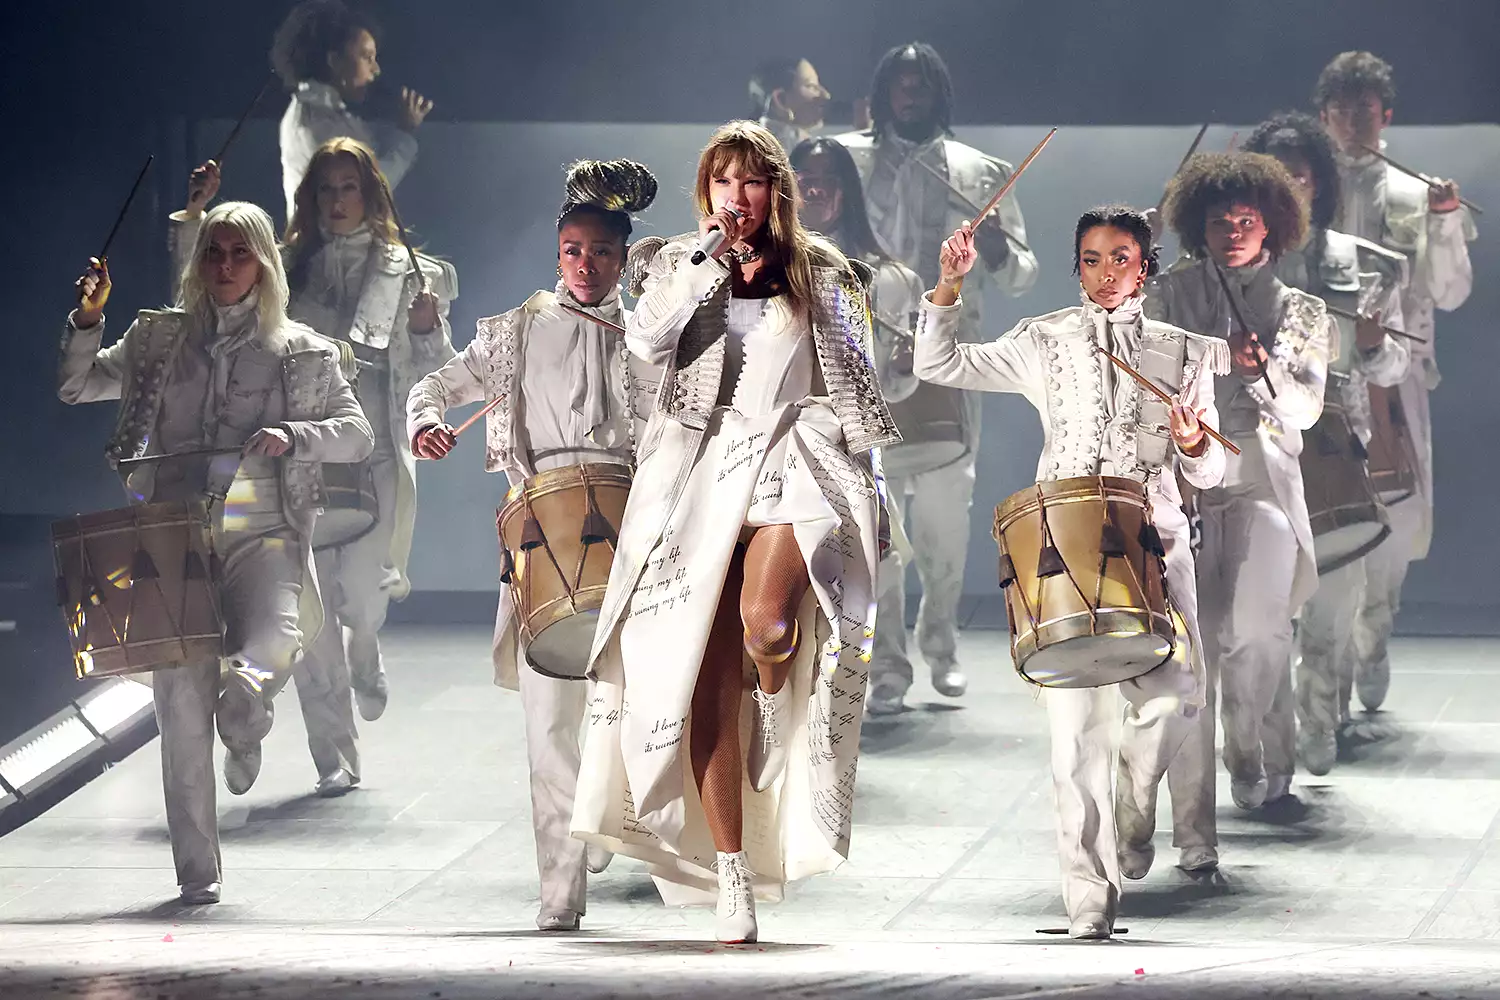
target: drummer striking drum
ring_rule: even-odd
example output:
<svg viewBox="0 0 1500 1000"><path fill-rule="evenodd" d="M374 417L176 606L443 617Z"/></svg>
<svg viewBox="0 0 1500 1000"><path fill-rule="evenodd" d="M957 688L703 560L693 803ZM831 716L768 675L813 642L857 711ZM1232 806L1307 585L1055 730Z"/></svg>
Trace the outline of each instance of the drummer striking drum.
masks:
<svg viewBox="0 0 1500 1000"><path fill-rule="evenodd" d="M212 903L220 898L221 869L212 760L214 722L227 748L223 774L232 793L243 794L255 780L261 765L261 741L272 727L271 697L286 680L304 645L318 634L321 607L310 558L313 522L324 501L321 463L363 461L373 448L372 431L338 365L338 352L324 339L286 317L287 285L270 218L256 205L225 202L206 215L192 250L177 308L142 311L118 343L100 351L109 275L97 259L78 283L79 306L68 319L59 374L59 397L68 404L119 398L119 417L108 453L115 461L199 451L199 456L136 464L125 484L136 502L208 501L215 553L209 573L218 575L226 630L227 671L221 677L220 662L191 663L155 670L152 680L161 744L168 828L183 902ZM226 453L213 459L200 453L208 449Z"/></svg>
<svg viewBox="0 0 1500 1000"><path fill-rule="evenodd" d="M413 387L408 400L407 430L418 458L441 459L456 445L456 431L442 421L448 409L485 399L493 404L486 416L486 470L503 473L523 500L557 490L560 479L592 469L611 483L634 467L635 422L645 420L659 376L655 370L627 353L618 331L628 319L618 284L626 256L632 213L643 211L654 199L657 182L646 167L629 161L581 161L569 170L566 200L558 219L558 283L553 291L537 291L520 308L479 320L477 334L463 353ZM513 602L512 592L500 596L493 654L497 684L520 691L524 708L541 893L538 927L544 930L577 930L586 908L586 846L569 833L580 758L580 732L588 688L582 679L593 633L592 618L574 664L548 663L552 675L570 673L577 681L519 668L530 657L522 627L529 622ZM564 540L551 521L550 508L520 511L521 541L513 553L502 540L502 575L514 579L518 560ZM577 549L586 532L586 502L580 502L568 547ZM589 849L587 867L597 873L608 864L609 853ZM619 527L619 506L599 531L605 535ZM597 498L607 510L610 505L600 490Z"/></svg>
<svg viewBox="0 0 1500 1000"><path fill-rule="evenodd" d="M916 373L940 385L1024 394L1043 416L1045 441L1037 472L1039 497L1043 486L1087 486L1087 494L1136 493L1148 514L1138 529L1124 532L1108 518L1093 524L1087 538L1056 541L1056 549L1086 548L1088 557L1076 565L1038 566L1036 577L1096 574L1108 560L1160 567L1145 555L1164 556L1169 607L1181 617L1175 654L1170 624L1160 652L1117 686L1101 677L1073 677L1043 692L1051 727L1053 772L1065 898L1073 938L1110 938L1121 890L1115 812L1138 839L1154 822L1158 786L1189 727L1183 708L1204 703L1193 559L1174 469L1200 490L1219 485L1225 452L1203 429L1217 425L1213 376L1229 371L1224 343L1142 318L1140 284L1156 269L1146 217L1122 206L1091 210L1079 220L1075 233L1075 271L1080 273L1083 303L1023 323L988 344L958 344L959 285L976 260L972 227L966 223L942 247L940 280L923 300L916 350ZM1170 408L1104 357L1101 348L1150 377L1175 400ZM1127 702L1117 785L1112 788L1110 744L1119 709L1116 687ZM1096 636L1079 660L1102 664L1128 638ZM1030 580L1032 566L1018 568L1006 587L1043 590L1043 579ZM1149 833L1129 846L1150 855ZM1156 583L1135 572L1126 571L1149 589Z"/></svg>

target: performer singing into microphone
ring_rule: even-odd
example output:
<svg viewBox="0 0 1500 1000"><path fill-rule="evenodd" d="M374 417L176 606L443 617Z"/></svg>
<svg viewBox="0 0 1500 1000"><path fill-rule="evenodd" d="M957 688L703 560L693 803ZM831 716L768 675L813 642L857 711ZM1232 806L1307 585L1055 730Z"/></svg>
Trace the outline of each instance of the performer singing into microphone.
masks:
<svg viewBox="0 0 1500 1000"><path fill-rule="evenodd" d="M1152 519L1164 543L1170 606L1182 616L1191 647L1142 677L1117 686L1042 690L1051 726L1053 773L1065 899L1073 938L1109 939L1122 891L1114 817L1155 816L1157 790L1175 751L1191 727L1181 708L1204 705L1204 670L1198 630L1193 556L1174 469L1199 490L1217 487L1224 473L1225 450L1205 434L1202 425L1215 426L1214 377L1230 370L1225 343L1142 318L1141 285L1157 269L1149 224L1144 215L1118 205L1085 212L1075 228L1075 272L1080 275L1082 304L1025 321L997 340L983 344L959 344L956 335L962 304L957 288L977 260L972 226L962 226L942 245L939 282L922 300L915 369L924 380L965 389L1023 393L1047 422L1037 481L1101 475L1128 477L1146 484ZM1169 409L1097 352L1100 347L1136 367L1147 348L1179 359L1177 402ZM1127 702L1117 785L1111 773L1113 735L1120 711L1116 687Z"/></svg>
<svg viewBox="0 0 1500 1000"><path fill-rule="evenodd" d="M1245 142L1245 151L1272 155L1286 167L1310 204L1311 224L1306 242L1285 252L1273 265L1277 277L1290 287L1301 289L1364 319L1333 318L1338 337L1329 361L1329 389L1340 388L1343 404L1362 443L1371 439L1369 384L1384 387L1399 385L1407 375L1409 356L1406 344L1381 328L1403 329L1401 298L1407 258L1368 241L1329 229L1340 204L1340 180L1333 144L1317 120L1304 114L1283 114L1260 124ZM1351 643L1370 556L1321 573L1318 588L1302 609L1297 633L1300 656L1296 672L1298 757L1313 775L1327 775L1336 761L1336 735L1344 706L1339 695L1352 671L1354 650ZM1310 448L1300 457L1303 468L1313 468L1329 459ZM1392 544L1389 537L1375 551Z"/></svg>
<svg viewBox="0 0 1500 1000"><path fill-rule="evenodd" d="M504 473L513 486L548 470L589 463L634 464L637 429L649 413L660 372L628 353L620 336L588 315L618 326L631 319L622 304L619 283L632 229L631 215L645 210L656 197L656 179L644 165L625 161L582 161L569 168L565 201L558 218L558 283L553 291L537 291L520 308L478 321L477 335L463 352L412 388L407 405L407 430L418 458L444 458L455 444L454 429L442 421L450 408L482 400L505 399L486 415L486 470ZM502 593L495 628L494 662L497 685L520 691L524 710L541 898L537 926L544 930L577 930L586 908L586 870L601 872L610 855L569 835L580 760L580 735L588 685L545 675L526 666L510 596Z"/></svg>
<svg viewBox="0 0 1500 1000"><path fill-rule="evenodd" d="M788 152L801 142L816 135L824 126L824 110L831 96L821 83L816 69L806 58L780 58L766 60L758 66L748 85L751 115L773 134Z"/></svg>
<svg viewBox="0 0 1500 1000"><path fill-rule="evenodd" d="M275 35L271 56L273 68L292 97L280 125L280 145L288 220L295 212L296 192L316 151L328 140L340 137L354 138L374 150L391 189L397 187L417 158L418 144L414 134L432 109L432 101L403 86L395 123L366 118L357 111L380 72L377 56L377 26L339 0L304 0L288 14Z"/></svg>
<svg viewBox="0 0 1500 1000"><path fill-rule="evenodd" d="M215 449L238 449L238 454L165 460L140 466L126 478L126 489L137 502L207 500L213 523L228 670L218 662L156 670L152 684L160 733L167 820L183 902L217 903L222 875L212 762L214 722L225 745L224 776L231 793L246 793L261 767L261 742L272 726L272 697L287 678L304 644L318 635L321 609L311 551L312 528L323 499L322 462L361 462L373 449L372 432L327 340L286 316L287 284L270 217L255 205L231 202L209 211L197 235L174 309L141 311L119 342L101 350L104 306L110 291L109 271L97 260L78 282L79 303L65 329L59 375L59 397L68 404L120 399L119 419L108 452L114 460Z"/></svg>
<svg viewBox="0 0 1500 1000"><path fill-rule="evenodd" d="M945 62L930 45L913 43L890 49L877 68L871 90L872 129L838 136L860 168L871 226L883 250L918 273L927 287L937 280L939 247L963 220L972 219L1011 174L1012 166L952 138L953 87ZM958 611L970 534L969 520L979 443L981 400L977 394L923 384L895 414L907 447L889 449L887 468L892 517L903 522L910 513L910 534L923 591L915 635L936 690L947 697L962 696L967 683L957 659ZM1025 242L1025 223L1013 192L975 232L982 267L974 274L960 321L960 339L970 343L981 338L983 291L990 285L1013 297L1026 292L1036 280L1037 261ZM902 623L888 647L883 641L871 666L870 712L886 714L899 712L914 677L904 634L905 588L897 586L887 615Z"/></svg>
<svg viewBox="0 0 1500 1000"><path fill-rule="evenodd" d="M1406 255L1410 259L1409 280L1403 292L1402 308L1406 330L1427 342L1411 342L1412 365L1398 392L1418 466L1418 496L1390 508L1392 536L1366 560L1366 581L1354 643L1358 660L1355 681L1362 704L1372 711L1384 703L1390 674L1388 643L1409 563L1427 555L1433 528L1432 432L1428 395L1441 381L1435 357L1435 310L1454 311L1467 300L1474 282L1467 244L1478 237L1473 217L1460 201L1457 183L1443 180L1433 187L1387 164L1369 151L1386 149L1380 133L1392 123L1395 88L1391 65L1368 52L1348 51L1339 55L1322 70L1312 99L1338 148L1343 207L1333 224L1336 229Z"/></svg>
<svg viewBox="0 0 1500 1000"><path fill-rule="evenodd" d="M1275 261L1306 238L1309 210L1286 169L1268 155L1198 154L1169 182L1163 216L1190 257L1147 285L1146 315L1208 336L1227 336L1233 369L1216 387L1224 432L1242 451L1228 457L1223 484L1197 495L1203 535L1198 560L1199 603L1209 668L1207 705L1169 770L1176 846L1182 849L1180 866L1191 871L1218 866L1215 808L1215 687L1222 683L1226 764L1236 805L1251 810L1286 793L1291 781L1295 724L1291 686L1292 618L1317 586L1316 565L1299 461L1303 434L1319 418L1334 328L1322 300L1284 285L1274 274ZM1122 868L1128 877L1143 878L1150 865L1154 814L1122 827Z"/></svg>
<svg viewBox="0 0 1500 1000"><path fill-rule="evenodd" d="M873 610L882 505L875 448L898 440L871 358L866 267L804 228L797 214L796 180L785 152L769 131L749 121L720 127L700 157L694 194L700 232L635 249L645 268L644 292L627 326L626 344L639 358L666 366L659 402L640 449L640 465L624 516L591 661L596 678L573 822L574 835L648 862L671 903L674 883L718 903L717 938L730 943L757 939L754 897L777 899L786 881L833 869L847 856ZM742 711L753 715L747 763L740 735ZM691 263L701 242L710 252L700 264Z"/></svg>

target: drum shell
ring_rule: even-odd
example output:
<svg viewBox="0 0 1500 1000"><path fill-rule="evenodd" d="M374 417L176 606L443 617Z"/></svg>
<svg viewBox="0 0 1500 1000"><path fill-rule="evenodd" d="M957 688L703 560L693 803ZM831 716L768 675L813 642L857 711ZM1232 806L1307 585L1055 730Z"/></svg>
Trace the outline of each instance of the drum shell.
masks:
<svg viewBox="0 0 1500 1000"><path fill-rule="evenodd" d="M129 674L176 666L215 664L224 654L224 624L218 597L219 566L213 550L211 521L203 501L146 504L54 521L52 535L59 598L69 629L76 671L80 678ZM85 596L91 588L98 602ZM147 562L156 572L144 572Z"/></svg>
<svg viewBox="0 0 1500 1000"><path fill-rule="evenodd" d="M1372 434L1368 447L1368 465L1372 486L1382 503L1389 505L1401 502L1415 495L1418 481L1415 445L1406 418L1399 387L1384 387L1368 384Z"/></svg>
<svg viewBox="0 0 1500 1000"><path fill-rule="evenodd" d="M339 547L357 540L373 530L379 518L378 500L371 468L368 462L352 463L325 463L322 467L327 503L314 522L311 545L315 551Z"/></svg>
<svg viewBox="0 0 1500 1000"><path fill-rule="evenodd" d="M1354 562L1376 548L1390 532L1388 516L1374 490L1364 456L1364 448L1355 433L1341 397L1341 381L1330 375L1322 413L1315 426L1304 434L1300 463L1318 571L1321 576Z"/></svg>
<svg viewBox="0 0 1500 1000"><path fill-rule="evenodd" d="M604 599L615 550L613 542L584 543L582 535L588 510L588 491L592 489L595 505L616 534L622 521L632 479L630 467L603 462L546 470L511 488L497 515L497 531L513 567L508 585L525 659L540 673L566 679L583 679L598 617ZM528 515L535 519L545 543L529 550L522 548Z"/></svg>
<svg viewBox="0 0 1500 1000"><path fill-rule="evenodd" d="M910 397L890 405L891 413L902 435L902 443L881 449L882 472L888 478L900 478L930 472L963 461L970 452L969 415L963 391L922 381Z"/></svg>
<svg viewBox="0 0 1500 1000"><path fill-rule="evenodd" d="M1095 687L1137 678L1167 661L1173 653L1176 631L1168 601L1164 559L1146 546L1152 525L1149 502L1143 484L1121 477L1079 477L1040 483L1012 495L996 509L995 534L1002 557L1008 555L1016 578L1004 588L1016 670L1028 681L1046 687ZM1038 565L1044 542L1043 511L1046 525L1068 571L1041 578ZM1107 521L1118 528L1124 555L1101 558L1101 538Z"/></svg>

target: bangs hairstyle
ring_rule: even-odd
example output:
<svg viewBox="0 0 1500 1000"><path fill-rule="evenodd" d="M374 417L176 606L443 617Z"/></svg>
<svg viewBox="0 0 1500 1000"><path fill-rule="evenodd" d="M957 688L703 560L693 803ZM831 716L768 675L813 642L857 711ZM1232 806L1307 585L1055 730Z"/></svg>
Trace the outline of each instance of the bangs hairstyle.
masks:
<svg viewBox="0 0 1500 1000"><path fill-rule="evenodd" d="M1205 228L1209 210L1235 203L1253 206L1261 212L1268 230L1264 246L1274 260L1286 251L1301 245L1307 236L1309 209L1287 170L1278 160L1265 154L1245 153L1196 154L1168 184L1162 216L1187 252L1201 258L1206 252Z"/></svg>
<svg viewBox="0 0 1500 1000"><path fill-rule="evenodd" d="M647 166L634 161L621 159L612 161L580 160L569 166L565 183L565 200L559 211L557 226L559 233L568 221L581 217L598 218L622 243L627 243L633 231L632 215L646 210L654 201L658 188L657 179Z"/></svg>
<svg viewBox="0 0 1500 1000"><path fill-rule="evenodd" d="M951 75L945 62L932 45L921 42L913 42L890 49L878 64L872 81L870 108L872 125L871 133L878 140L893 119L890 103L890 95L896 79L902 72L915 71L934 91L933 119L942 135L952 135L951 124L953 108L953 91Z"/></svg>
<svg viewBox="0 0 1500 1000"><path fill-rule="evenodd" d="M272 67L288 91L294 91L299 83L309 80L329 81L328 55L341 50L362 30L367 31L379 42L380 32L376 23L366 16L356 12L339 0L305 0L288 14L274 36L271 54Z"/></svg>
<svg viewBox="0 0 1500 1000"><path fill-rule="evenodd" d="M833 243L804 229L799 218L796 178L787 154L777 139L765 128L754 122L741 120L727 123L717 130L701 153L696 178L694 204L701 217L712 213L711 193L713 180L732 168L739 174L764 177L769 187L768 217L765 223L775 255L784 265L792 303L801 310L808 311L813 303L813 266L836 267L854 274L847 258Z"/></svg>
<svg viewBox="0 0 1500 1000"><path fill-rule="evenodd" d="M364 204L365 219L375 238L387 244L396 244L402 240L396 223L391 189L371 148L351 138L341 137L326 141L314 154L294 196L294 210L286 232L285 242L289 257L288 267L293 285L301 288L307 264L324 242L320 229L317 192L323 170L343 158L355 165Z"/></svg>
<svg viewBox="0 0 1500 1000"><path fill-rule="evenodd" d="M1241 148L1247 152L1268 154L1283 162L1289 157L1300 158L1308 164L1313 176L1315 187L1310 207L1310 221L1313 228L1321 230L1329 228L1338 216L1341 197L1341 181L1333 142L1319 121L1310 115L1296 112L1281 112L1256 127Z"/></svg>
<svg viewBox="0 0 1500 1000"><path fill-rule="evenodd" d="M872 256L882 261L890 259L881 249L870 225L858 168L848 150L838 141L825 137L805 139L792 150L789 159L794 171L802 168L815 155L826 155L832 158L842 197L837 235L842 239L841 249L849 256L865 259Z"/></svg>
<svg viewBox="0 0 1500 1000"><path fill-rule="evenodd" d="M1124 205L1107 205L1093 208L1084 213L1079 219L1075 229L1073 272L1076 276L1081 273L1081 241L1088 232L1098 227L1111 227L1127 233L1139 247L1143 262L1146 267L1145 276L1150 277L1158 272L1160 247L1153 245L1151 226L1143 213Z"/></svg>
<svg viewBox="0 0 1500 1000"><path fill-rule="evenodd" d="M261 275L257 283L259 298L257 310L260 332L269 334L277 331L287 322L288 285L271 218L260 206L244 202L224 202L208 211L203 218L188 261L180 278L180 290L177 307L193 315L205 329L213 330L214 321L213 302L200 271L199 264L205 257L215 231L226 226L236 231L244 240L261 265Z"/></svg>
<svg viewBox="0 0 1500 1000"><path fill-rule="evenodd" d="M1377 95L1383 109L1391 109L1396 95L1392 66L1368 51L1346 51L1335 57L1320 73L1313 92L1314 106L1322 110L1337 99L1357 99L1369 94Z"/></svg>

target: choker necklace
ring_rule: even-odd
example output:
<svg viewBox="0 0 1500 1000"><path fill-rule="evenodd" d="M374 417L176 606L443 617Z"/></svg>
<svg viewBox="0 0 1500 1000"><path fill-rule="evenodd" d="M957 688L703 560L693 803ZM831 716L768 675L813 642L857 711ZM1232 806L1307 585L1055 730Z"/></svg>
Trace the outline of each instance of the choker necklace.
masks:
<svg viewBox="0 0 1500 1000"><path fill-rule="evenodd" d="M763 251L759 249L753 249L742 252L731 249L725 252L725 256L729 257L737 263L741 265L747 264L755 261L761 259Z"/></svg>

